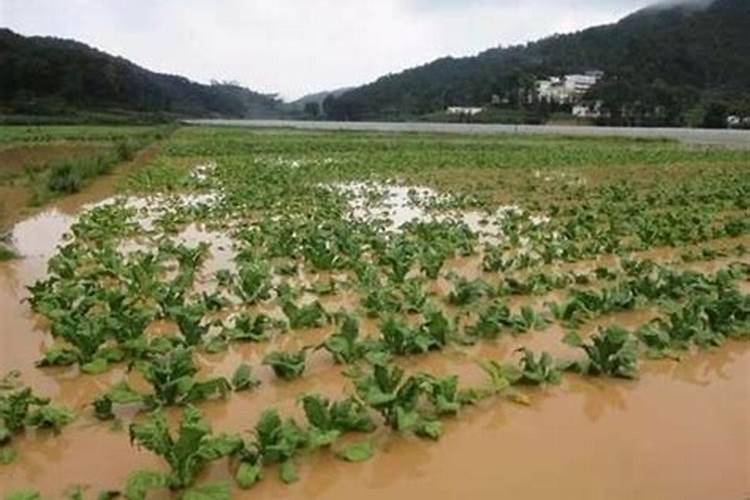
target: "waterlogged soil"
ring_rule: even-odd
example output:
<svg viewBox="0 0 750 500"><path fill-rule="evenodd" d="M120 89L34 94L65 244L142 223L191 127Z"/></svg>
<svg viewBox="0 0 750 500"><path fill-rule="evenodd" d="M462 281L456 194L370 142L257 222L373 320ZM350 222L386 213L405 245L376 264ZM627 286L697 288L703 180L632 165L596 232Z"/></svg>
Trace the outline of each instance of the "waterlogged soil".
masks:
<svg viewBox="0 0 750 500"><path fill-rule="evenodd" d="M32 146L8 146L0 149L0 178L7 178L13 175L23 174L25 168L33 168L42 166L47 161L68 158L90 154L102 148L96 146L81 144L51 143L53 144L39 144Z"/></svg>
<svg viewBox="0 0 750 500"><path fill-rule="evenodd" d="M292 485L281 484L272 468L252 491L234 494L236 498L374 499L393 498L453 499L457 498L570 499L745 499L750 492L750 345L731 341L720 349L692 354L682 360L644 361L637 382L567 376L559 386L527 391L529 406L493 399L464 412L459 419L446 421L444 437L436 444L382 430L369 437L378 449L373 459L361 464L348 464L323 451L300 460L301 481ZM104 190L66 199L42 213L15 226L12 238L23 259L0 264L0 372L21 369L23 382L77 412L79 418L58 436L42 432L19 437L13 444L21 451L18 462L0 468L0 493L33 486L47 498L57 498L71 485L85 485L93 495L102 490L121 488L130 472L142 468L163 469L163 461L154 455L131 446L125 426L95 421L89 403L125 374L123 367L98 376L77 375L76 371L34 368L48 341L45 326L23 302L26 287L45 275L46 264L82 205L98 198ZM260 389L201 405L216 430L248 433L262 410L273 405L288 414L298 414L297 395L315 390L333 397L349 392L351 385L325 354L315 353L308 364L305 378L290 382L279 381L266 367L255 370L262 382ZM439 374L456 373L466 385L480 382L483 376L475 361L481 358L510 359L521 345L565 358L573 352L561 342L564 331L554 324L546 330L407 359L405 365ZM267 344L231 346L227 353L199 356L203 376L229 375L243 359L256 368L267 351L294 348L319 341L333 330L328 327L284 335ZM179 236L186 241L213 243L212 254L203 271L205 275L233 266L229 240L193 224ZM605 317L585 327L614 323L633 328L655 317L654 310L644 309ZM209 468L204 479L231 479L232 464L224 460ZM333 297L320 299L328 309L356 304L356 297L345 291ZM470 258L451 262L449 268L466 275L479 264ZM560 298L553 293L546 296L513 298L512 306ZM674 249L650 250L649 257L662 261L675 260ZM716 263L691 263L690 269L714 271ZM366 320L361 327L365 333L376 330L376 323ZM749 244L748 237L719 245ZM594 262L583 262L573 269L593 268ZM324 276L309 277L310 281L328 279Z"/></svg>
<svg viewBox="0 0 750 500"><path fill-rule="evenodd" d="M31 205L33 200L32 189L27 180L18 176L23 172L22 167L30 165L44 165L44 162L57 159L88 155L102 149L89 145L50 144L44 145L9 147L0 151L0 180L9 179L0 184L0 231L14 224L25 220L40 211L40 207ZM152 161L158 152L161 145L157 143L137 152L133 160L119 164L110 172L97 178L83 191L58 199L49 207L52 212L73 216L86 204L94 203L113 194L116 190L116 186L123 175ZM37 178L35 182L47 182L43 179Z"/></svg>

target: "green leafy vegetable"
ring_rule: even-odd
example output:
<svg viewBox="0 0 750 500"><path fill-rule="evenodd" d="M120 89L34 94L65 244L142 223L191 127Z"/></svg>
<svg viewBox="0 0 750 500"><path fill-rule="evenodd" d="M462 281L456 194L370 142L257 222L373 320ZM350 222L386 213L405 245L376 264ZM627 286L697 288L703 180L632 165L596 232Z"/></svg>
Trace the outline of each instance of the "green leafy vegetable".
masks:
<svg viewBox="0 0 750 500"><path fill-rule="evenodd" d="M576 332L572 332L566 335L565 342L574 347L579 347L586 352L588 359L575 365L580 372L593 375L607 375L628 378L637 378L638 372L638 354L636 341L632 334L623 328L617 327L610 327L605 329L601 329L597 335L591 336L591 343L585 343Z"/></svg>
<svg viewBox="0 0 750 500"><path fill-rule="evenodd" d="M242 363L235 371L232 378L231 383L235 391L243 391L250 390L260 385L260 381L256 378L252 372L252 369L250 365L246 363Z"/></svg>
<svg viewBox="0 0 750 500"><path fill-rule="evenodd" d="M176 436L172 434L162 413L158 412L154 414L144 423L137 423L130 426L130 441L151 451L165 459L172 469L168 477L168 485L174 489L182 489L190 486L199 472L210 462L239 452L243 445L241 438L237 436L224 434L214 435L210 425L201 412L189 405L184 411Z"/></svg>
<svg viewBox="0 0 750 500"><path fill-rule="evenodd" d="M374 445L369 441L363 441L358 443L352 444L347 446L338 452L338 456L344 460L350 462L361 462L369 460L374 455L375 451Z"/></svg>
<svg viewBox="0 0 750 500"><path fill-rule="evenodd" d="M307 347L295 353L291 353L279 351L272 352L266 355L263 360L263 364L271 366L276 376L285 380L290 380L301 377L305 369L306 363Z"/></svg>

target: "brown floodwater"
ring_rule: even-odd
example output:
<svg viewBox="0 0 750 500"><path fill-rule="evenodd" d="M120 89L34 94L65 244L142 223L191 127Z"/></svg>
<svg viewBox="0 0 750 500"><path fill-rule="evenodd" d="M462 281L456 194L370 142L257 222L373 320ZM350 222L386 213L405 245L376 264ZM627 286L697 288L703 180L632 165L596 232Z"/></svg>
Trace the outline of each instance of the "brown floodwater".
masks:
<svg viewBox="0 0 750 500"><path fill-rule="evenodd" d="M274 468L267 471L264 480L248 492L235 491L235 498L373 499L396 498L451 500L462 497L476 499L647 499L662 500L747 499L750 494L750 343L730 342L720 349L691 354L681 361L643 361L639 381L566 377L561 385L526 392L531 404L522 406L503 399L491 399L445 422L443 439L434 443L381 430L366 438L376 442L377 453L368 463L350 464L336 459L332 451L317 452L299 459L301 481L289 486L278 481ZM71 369L38 369L33 366L50 341L42 323L23 302L26 287L44 275L46 263L73 220L70 201L16 225L13 238L23 259L0 264L0 374L12 369L21 370L23 383L78 412L78 419L57 436L43 431L15 437L12 445L21 453L17 462L0 468L0 494L19 488L36 488L47 498L59 498L70 485L86 485L92 493L122 487L129 473L140 468L164 469L162 460L129 444L126 427L137 411L129 407L120 412L125 427L95 421L89 405L93 398L127 375L122 367L98 376L79 375ZM258 389L201 405L217 430L249 433L262 410L272 405L289 414L299 415L296 399L300 393L315 391L334 397L351 392L351 384L324 352L313 353L304 378L289 382L279 381L260 362L266 351L297 348L319 341L333 330L333 326L281 335L269 343L236 345L224 354L200 355L201 376L230 375L242 360L251 363L263 384ZM568 358L577 354L561 342L564 330L555 324L545 330L403 360L406 367L442 374L457 373L465 384L482 383L482 373L475 362L483 357L507 361L521 345ZM231 266L231 242L194 224L181 233L180 239L215 243L207 267L211 271ZM653 318L656 310L646 309L600 318L586 328L615 323L631 327ZM327 308L356 307L356 295L344 287L340 294L321 299ZM232 464L222 460L205 472L205 479L229 479ZM378 324L365 320L363 332L374 332ZM454 262L457 268L471 267L468 260ZM532 303L539 305L550 297L534 297ZM325 274L310 279L329 279Z"/></svg>

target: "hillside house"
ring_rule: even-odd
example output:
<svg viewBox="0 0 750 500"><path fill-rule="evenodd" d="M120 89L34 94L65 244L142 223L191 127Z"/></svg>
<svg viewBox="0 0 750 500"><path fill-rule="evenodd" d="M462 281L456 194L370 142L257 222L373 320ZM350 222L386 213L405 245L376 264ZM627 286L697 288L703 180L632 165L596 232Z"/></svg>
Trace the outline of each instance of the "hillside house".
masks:
<svg viewBox="0 0 750 500"><path fill-rule="evenodd" d="M538 99L561 104L572 104L580 102L585 95L603 76L603 72L599 71L590 71L583 74L571 74L560 77L553 77L543 80L536 81L536 91Z"/></svg>
<svg viewBox="0 0 750 500"><path fill-rule="evenodd" d="M479 114L483 111L483 107L468 107L454 106L446 108L446 113L452 115L460 115L473 116Z"/></svg>
<svg viewBox="0 0 750 500"><path fill-rule="evenodd" d="M606 114L603 109L603 103L599 100L594 102L582 102L573 106L572 109L572 115L577 118L594 119L604 117Z"/></svg>

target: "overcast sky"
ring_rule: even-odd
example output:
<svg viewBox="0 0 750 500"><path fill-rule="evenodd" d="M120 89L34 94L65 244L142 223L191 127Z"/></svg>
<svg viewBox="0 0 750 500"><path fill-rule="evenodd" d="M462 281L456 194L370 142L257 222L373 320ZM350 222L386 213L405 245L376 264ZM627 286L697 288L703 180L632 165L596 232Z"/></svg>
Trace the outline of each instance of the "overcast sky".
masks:
<svg viewBox="0 0 750 500"><path fill-rule="evenodd" d="M384 74L424 63L445 55L470 55L493 46L520 43L555 33L567 32L616 20L638 8L651 4L654 0L0 0L0 25L26 35L52 35L77 39L156 71L179 74L204 83L213 79L234 80L255 90L280 93L283 98L295 98L307 93L366 83Z"/></svg>

